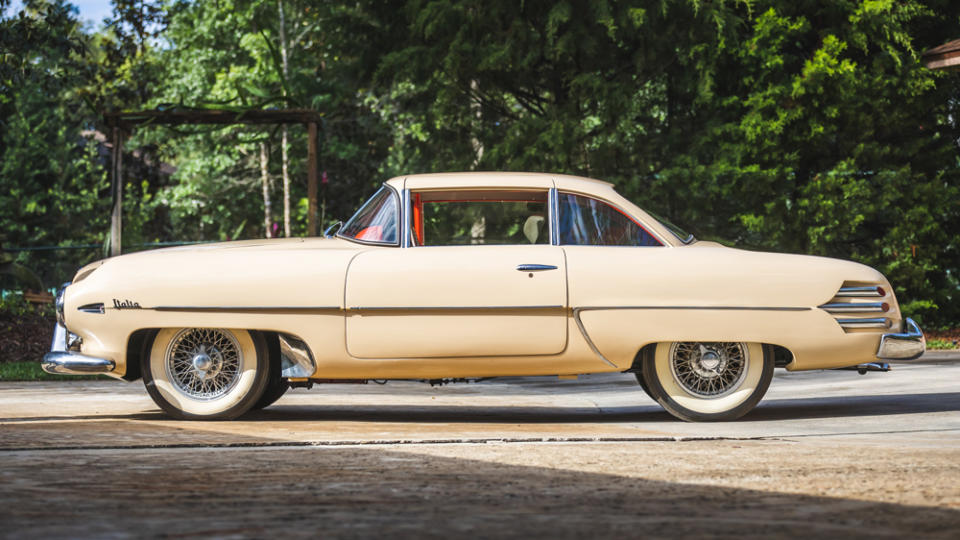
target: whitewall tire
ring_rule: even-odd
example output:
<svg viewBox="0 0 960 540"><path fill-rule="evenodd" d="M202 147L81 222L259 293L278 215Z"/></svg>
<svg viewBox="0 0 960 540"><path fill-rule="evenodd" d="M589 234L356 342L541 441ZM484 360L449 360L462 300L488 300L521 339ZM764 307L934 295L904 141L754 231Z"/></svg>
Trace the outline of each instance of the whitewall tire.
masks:
<svg viewBox="0 0 960 540"><path fill-rule="evenodd" d="M269 363L267 348L263 338L259 333L244 330L209 328L171 328L158 331L142 360L143 380L150 396L166 413L178 419L195 420L231 419L241 415L255 405L263 394L268 381Z"/></svg>
<svg viewBox="0 0 960 540"><path fill-rule="evenodd" d="M657 344L653 354L644 359L641 375L651 396L672 415L686 421L720 421L737 419L753 409L767 391L773 374L774 363L771 351L759 343L726 342L674 342Z"/></svg>

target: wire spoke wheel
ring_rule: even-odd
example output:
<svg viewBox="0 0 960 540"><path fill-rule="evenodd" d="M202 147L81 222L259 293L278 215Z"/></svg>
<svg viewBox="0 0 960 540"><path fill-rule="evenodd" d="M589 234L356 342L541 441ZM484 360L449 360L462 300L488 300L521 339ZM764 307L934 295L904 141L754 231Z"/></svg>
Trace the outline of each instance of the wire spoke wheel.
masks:
<svg viewBox="0 0 960 540"><path fill-rule="evenodd" d="M233 335L218 329L206 329L193 328L180 331L171 342L166 355L167 361L167 372L170 379L180 391L194 399L205 400L215 399L227 393L236 384L243 367L243 356L239 345Z"/></svg>
<svg viewBox="0 0 960 540"><path fill-rule="evenodd" d="M759 343L741 342L680 342L659 342L655 347L646 349L638 379L642 379L650 396L675 417L688 421L721 421L739 418L754 408L764 395L772 379L774 366L772 348Z"/></svg>
<svg viewBox="0 0 960 540"><path fill-rule="evenodd" d="M261 333L238 329L216 328L165 328L157 331L145 348L146 353L142 358L144 383L152 398L165 412L177 418L195 420L233 419L249 410L263 396L270 372L270 359L265 340Z"/></svg>
<svg viewBox="0 0 960 540"><path fill-rule="evenodd" d="M749 353L742 343L726 342L709 343L691 342L678 342L671 345L669 356L670 368L675 381L686 391L693 395L708 398L717 398L735 391L742 383L746 374L749 360Z"/></svg>

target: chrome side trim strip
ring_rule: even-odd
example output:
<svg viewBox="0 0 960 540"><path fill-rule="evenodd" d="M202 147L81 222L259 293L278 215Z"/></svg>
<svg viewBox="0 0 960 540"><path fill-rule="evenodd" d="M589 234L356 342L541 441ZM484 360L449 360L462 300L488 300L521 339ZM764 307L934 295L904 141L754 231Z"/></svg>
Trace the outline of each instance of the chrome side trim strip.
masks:
<svg viewBox="0 0 960 540"><path fill-rule="evenodd" d="M881 297L882 295L878 293L878 286L859 286L855 287L842 287L835 296L838 297Z"/></svg>
<svg viewBox="0 0 960 540"><path fill-rule="evenodd" d="M883 308L884 304L879 302L872 302L868 303L830 303L819 306L819 308L832 313L881 313L885 311Z"/></svg>
<svg viewBox="0 0 960 540"><path fill-rule="evenodd" d="M348 308L348 311L451 311L487 311L496 310L500 311L515 310L549 310L566 309L561 305L537 305L533 306L356 306Z"/></svg>
<svg viewBox="0 0 960 540"><path fill-rule="evenodd" d="M889 320L885 318L865 318L863 319L837 319L837 321L842 327L861 328L889 328Z"/></svg>
<svg viewBox="0 0 960 540"><path fill-rule="evenodd" d="M904 319L904 332L887 334L882 335L878 349L877 357L881 359L900 360L912 360L920 357L925 351L925 338L919 326L910 318Z"/></svg>
<svg viewBox="0 0 960 540"><path fill-rule="evenodd" d="M808 311L813 308L807 307L775 307L753 306L586 306L577 308L582 311L589 310L726 310L761 311Z"/></svg>
<svg viewBox="0 0 960 540"><path fill-rule="evenodd" d="M342 311L342 308L338 306L155 306L141 309L165 312L174 311L197 312L303 312L326 311Z"/></svg>
<svg viewBox="0 0 960 540"><path fill-rule="evenodd" d="M566 309L564 305L531 305L527 306L352 306L345 309L338 306L165 306L143 307L144 310L162 311L207 312L318 312L341 311L414 311L431 310L435 311L486 310L531 310ZM808 311L812 309L808 307L774 307L752 306L583 306L574 309L582 311L593 310L733 310L756 311ZM851 319L855 321L863 321L872 319Z"/></svg>

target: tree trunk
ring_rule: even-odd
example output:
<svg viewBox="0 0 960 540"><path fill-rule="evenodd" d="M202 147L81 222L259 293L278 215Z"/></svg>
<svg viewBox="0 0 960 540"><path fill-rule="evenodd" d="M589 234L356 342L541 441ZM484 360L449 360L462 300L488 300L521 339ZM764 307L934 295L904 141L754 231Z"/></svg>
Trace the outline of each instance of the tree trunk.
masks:
<svg viewBox="0 0 960 540"><path fill-rule="evenodd" d="M281 150L284 208L284 233L285 237L290 237L290 181L288 167L288 128L285 123L282 128L282 137ZM280 49L282 65L283 89L283 94L286 99L286 92L288 73L288 55L285 28L285 18L282 0L278 0Z"/></svg>
<svg viewBox="0 0 960 540"><path fill-rule="evenodd" d="M476 123L471 131L471 143L474 153L474 159L472 169L476 169L483 156L484 148L482 143L477 136L481 129L482 115L482 110L479 98L479 94L478 81L474 78L470 83L472 94L470 100L470 107L476 118Z"/></svg>
<svg viewBox="0 0 960 540"><path fill-rule="evenodd" d="M260 162L264 211L265 238L272 238L271 200L270 196L268 166L268 156L265 142L260 142Z"/></svg>
<svg viewBox="0 0 960 540"><path fill-rule="evenodd" d="M288 168L288 129L285 123L282 128L282 140L281 145L282 167L283 194L284 200L284 237L290 237L290 180Z"/></svg>
<svg viewBox="0 0 960 540"><path fill-rule="evenodd" d="M285 84L288 76L288 55L285 28L285 18L282 0L278 0L279 24L280 49L283 75Z"/></svg>
<svg viewBox="0 0 960 540"><path fill-rule="evenodd" d="M123 187L122 161L123 145L123 134L120 127L113 127L112 132L113 145L112 150L112 202L111 225L109 245L111 257L120 255L122 251L122 221Z"/></svg>

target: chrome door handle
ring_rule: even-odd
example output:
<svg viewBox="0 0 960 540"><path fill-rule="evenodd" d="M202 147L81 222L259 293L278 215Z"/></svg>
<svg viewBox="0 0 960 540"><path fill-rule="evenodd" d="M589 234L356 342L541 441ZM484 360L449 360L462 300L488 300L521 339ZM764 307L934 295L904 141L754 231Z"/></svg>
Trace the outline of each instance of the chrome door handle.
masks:
<svg viewBox="0 0 960 540"><path fill-rule="evenodd" d="M532 272L552 270L556 270L558 267L553 265L537 264L521 264L516 267L516 270L524 272Z"/></svg>

